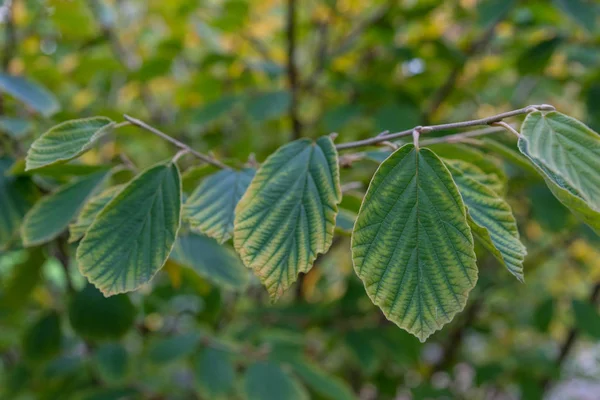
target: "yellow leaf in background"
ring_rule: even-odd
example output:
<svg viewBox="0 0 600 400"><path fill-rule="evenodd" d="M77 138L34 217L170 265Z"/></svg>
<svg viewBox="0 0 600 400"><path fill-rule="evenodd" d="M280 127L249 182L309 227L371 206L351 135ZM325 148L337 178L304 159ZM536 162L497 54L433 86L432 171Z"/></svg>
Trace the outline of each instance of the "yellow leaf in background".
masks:
<svg viewBox="0 0 600 400"><path fill-rule="evenodd" d="M96 94L89 89L82 88L73 96L72 101L72 106L76 111L80 111L92 104L96 98Z"/></svg>
<svg viewBox="0 0 600 400"><path fill-rule="evenodd" d="M163 268L168 276L172 286L176 289L180 288L181 284L181 265L168 259Z"/></svg>

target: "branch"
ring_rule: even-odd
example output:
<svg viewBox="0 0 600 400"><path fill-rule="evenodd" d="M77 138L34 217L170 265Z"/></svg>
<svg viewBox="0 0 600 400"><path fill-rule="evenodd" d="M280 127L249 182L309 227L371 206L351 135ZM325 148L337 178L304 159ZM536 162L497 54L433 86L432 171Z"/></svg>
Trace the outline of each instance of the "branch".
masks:
<svg viewBox="0 0 600 400"><path fill-rule="evenodd" d="M199 159L209 164L222 169L228 169L228 166L213 158L197 151L185 144L161 131L149 125L138 119L125 115L123 117L132 124L148 131L152 133L173 144L181 149L186 151L192 154Z"/></svg>
<svg viewBox="0 0 600 400"><path fill-rule="evenodd" d="M359 147L372 145L410 135L415 131L421 134L438 131L471 127L478 126L486 126L503 120L503 119L529 113L536 110L545 111L554 111L555 107L545 104L540 105L533 105L523 108L495 115L490 117L462 122L425 126L419 126L403 131L381 135L366 139L353 142L344 143L336 145L336 149L340 150Z"/></svg>
<svg viewBox="0 0 600 400"><path fill-rule="evenodd" d="M300 138L302 134L302 127L298 115L298 73L296 63L296 9L297 5L296 0L288 0L286 29L287 39L287 74L289 87L291 94L291 101L289 109L289 112L292 123L293 138L296 139Z"/></svg>
<svg viewBox="0 0 600 400"><path fill-rule="evenodd" d="M444 84L433 94L431 103L423 116L423 121L427 122L431 117L436 112L446 99L452 92L469 59L482 52L493 38L496 27L504 18L508 10L503 14L499 15L479 40L474 41L465 52L465 56L464 61L454 67L447 78Z"/></svg>
<svg viewBox="0 0 600 400"><path fill-rule="evenodd" d="M5 9L5 43L1 60L0 61L1 68L3 72L7 71L11 60L14 54L16 47L16 37L14 21L13 2L9 1L4 5ZM0 94L0 115L4 114L4 100L2 94Z"/></svg>
<svg viewBox="0 0 600 400"><path fill-rule="evenodd" d="M579 335L579 332L576 327L572 327L560 347L559 355L556 360L555 365L558 369L560 368L566 359L574 345ZM588 300L590 304L595 306L600 298L600 282L597 282L592 289ZM540 382L541 389L545 391L550 388L551 380L548 376Z"/></svg>

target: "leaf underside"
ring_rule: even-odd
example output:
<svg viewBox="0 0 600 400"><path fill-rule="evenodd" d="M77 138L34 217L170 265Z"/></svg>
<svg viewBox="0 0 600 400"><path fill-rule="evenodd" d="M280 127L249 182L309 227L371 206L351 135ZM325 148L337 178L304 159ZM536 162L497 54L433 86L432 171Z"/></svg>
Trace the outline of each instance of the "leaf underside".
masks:
<svg viewBox="0 0 600 400"><path fill-rule="evenodd" d="M62 162L68 161L80 155L91 148L99 138L111 131L115 124L109 118L103 117L94 117L90 118L68 121L62 123L54 127L35 140L29 149L26 159L26 170L31 170L40 168Z"/></svg>
<svg viewBox="0 0 600 400"><path fill-rule="evenodd" d="M247 189L255 173L254 169L246 169L239 171L224 169L208 177L199 185L186 202L183 208L183 220L189 223L191 229L215 239L222 244L232 237L234 225L235 208L240 199Z"/></svg>
<svg viewBox="0 0 600 400"><path fill-rule="evenodd" d="M338 156L330 137L323 137L314 142L308 139L303 139L292 142L280 148L268 158L259 170L236 208L234 236L234 244L245 265L253 269L270 294L272 300L276 300L297 278L298 272L307 272L311 267L318 254L326 252L331 245L341 193L339 179Z"/></svg>
<svg viewBox="0 0 600 400"><path fill-rule="evenodd" d="M523 281L523 262L527 252L520 240L516 221L509 204L496 193L486 184L486 180L479 180L483 173L474 166L465 162L455 160L451 160L446 162L467 208L469 224L473 233L482 243L519 281Z"/></svg>
<svg viewBox="0 0 600 400"><path fill-rule="evenodd" d="M545 114L534 112L528 115L522 125L521 134L518 145L520 150L533 164L541 174L555 197L567 207L580 219L600 234L600 174L600 136L579 121L558 112L549 112Z"/></svg>
<svg viewBox="0 0 600 400"><path fill-rule="evenodd" d="M101 171L81 178L62 186L55 192L45 197L35 204L33 208L28 212L24 219L21 231L24 244L28 246L36 245L50 241L59 235L77 215L84 205L87 200L92 196L108 176L109 171Z"/></svg>
<svg viewBox="0 0 600 400"><path fill-rule="evenodd" d="M451 175L443 163L430 149L417 149L411 144L407 144L394 153L380 165L371 182L357 219L352 238L352 252L355 270L363 282L370 299L382 309L387 318L423 341L446 323L464 308L468 294L478 280L473 239L467 222L465 206Z"/></svg>
<svg viewBox="0 0 600 400"><path fill-rule="evenodd" d="M181 195L181 185L179 171L175 163L161 163L146 170L129 183L107 204L97 216L77 249L77 258L81 273L107 296L134 290L151 280L164 264L172 249L180 223Z"/></svg>

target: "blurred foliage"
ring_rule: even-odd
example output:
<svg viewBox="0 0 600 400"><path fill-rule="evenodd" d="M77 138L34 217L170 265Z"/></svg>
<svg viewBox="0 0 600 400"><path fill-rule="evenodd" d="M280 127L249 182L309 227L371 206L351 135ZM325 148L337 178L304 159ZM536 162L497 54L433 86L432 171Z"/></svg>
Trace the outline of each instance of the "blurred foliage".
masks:
<svg viewBox="0 0 600 400"><path fill-rule="evenodd" d="M302 280L301 291L290 290L274 305L255 278L249 278L230 245L192 234L180 237L173 257L149 285L133 293L105 298L80 275L64 230L102 177L112 184L126 183L133 175L126 169L105 173L119 163L139 170L172 156L176 149L143 130L127 126L77 161L37 173L25 173L23 160L30 143L48 128L68 119L104 115L120 122L126 113L147 121L198 150L242 166L248 160L261 160L294 137L289 109L296 100L302 135L313 139L335 130L343 141L365 138L384 130L399 131L416 125L479 118L531 104L549 103L600 131L600 3L592 0L423 0L417 1L297 0L297 100L288 85L286 18L288 2L237 0L3 0L0 6L0 268L0 398L13 399L401 399L448 398L483 399L590 398L559 390L571 380L598 396L600 320L597 303L600 278L599 237L578 222L519 158L513 137L506 134L461 148L503 179L529 255L525 261L525 285L516 281L482 248L477 248L480 281L462 314L424 344L384 319L352 270L347 233L377 163L364 159L341 171L342 184L355 184L345 194L333 247ZM54 211L51 242L24 249L16 231L40 193L53 193L43 201ZM184 192L188 197L210 171L188 156L181 159ZM70 189L68 207L54 208L50 201Z"/></svg>

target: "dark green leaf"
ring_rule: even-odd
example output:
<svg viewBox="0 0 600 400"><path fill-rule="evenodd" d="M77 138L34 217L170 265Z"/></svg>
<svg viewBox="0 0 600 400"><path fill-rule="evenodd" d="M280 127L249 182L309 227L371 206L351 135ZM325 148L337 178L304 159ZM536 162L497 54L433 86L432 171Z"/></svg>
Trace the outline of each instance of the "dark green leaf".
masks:
<svg viewBox="0 0 600 400"><path fill-rule="evenodd" d="M0 92L5 92L19 100L34 110L47 117L52 115L60 110L60 105L54 95L45 88L38 84L18 76L12 76L0 73Z"/></svg>
<svg viewBox="0 0 600 400"><path fill-rule="evenodd" d="M355 270L363 282L371 301L382 309L387 318L416 336L422 341L438 330L464 308L468 294L477 281L477 268L475 262L474 243L467 221L466 208L451 175L440 159L430 149L416 149L411 143L396 151L380 165L372 180L360 210L352 238L352 252Z"/></svg>
<svg viewBox="0 0 600 400"><path fill-rule="evenodd" d="M172 362L188 356L194 352L199 344L200 336L198 333L189 333L185 334L181 334L158 340L151 345L149 351L149 359L155 363L160 364Z"/></svg>
<svg viewBox="0 0 600 400"><path fill-rule="evenodd" d="M309 396L305 389L291 376L278 365L270 362L258 362L249 366L244 377L244 389L247 400L308 400Z"/></svg>
<svg viewBox="0 0 600 400"><path fill-rule="evenodd" d="M35 361L41 361L49 359L59 353L61 346L62 337L61 332L59 315L55 312L49 312L36 321L25 333L23 339L23 349L24 355L27 359Z"/></svg>
<svg viewBox="0 0 600 400"><path fill-rule="evenodd" d="M590 303L577 300L573 300L573 310L575 317L575 323L578 329L597 340L600 339L600 315L598 312L597 307L590 304Z"/></svg>
<svg viewBox="0 0 600 400"><path fill-rule="evenodd" d="M235 369L229 352L211 347L207 347L196 357L195 364L195 376L200 395L204 398L211 399L226 399L231 398L231 394L235 381Z"/></svg>

